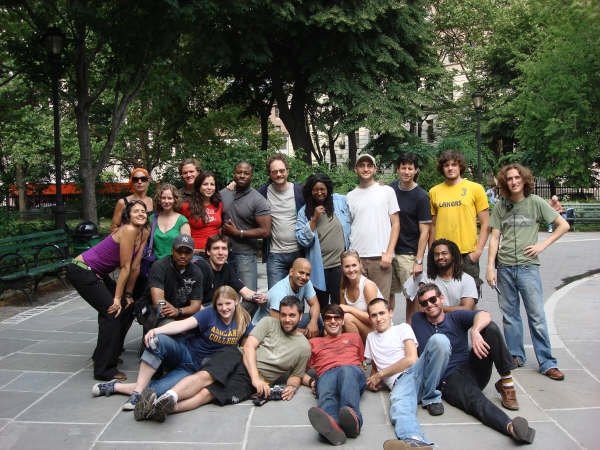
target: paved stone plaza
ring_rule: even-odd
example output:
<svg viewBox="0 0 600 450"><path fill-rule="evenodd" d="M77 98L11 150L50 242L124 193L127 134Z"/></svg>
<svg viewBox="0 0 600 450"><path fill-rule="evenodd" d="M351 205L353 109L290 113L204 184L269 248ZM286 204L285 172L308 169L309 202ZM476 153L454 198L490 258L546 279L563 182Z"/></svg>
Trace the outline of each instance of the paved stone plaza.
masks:
<svg viewBox="0 0 600 450"><path fill-rule="evenodd" d="M291 402L271 402L260 408L249 402L233 406L221 407L209 405L188 413L170 416L165 423L135 422L132 413L120 412L126 396L91 398L93 382L90 356L95 345L97 328L95 311L73 291L52 302L0 322L0 449L210 449L301 449L326 448L308 422L307 409L315 404L308 388L302 388ZM542 274L546 300L546 308L556 356L567 380L558 383L538 374L530 344L528 364L514 373L521 407L517 414L526 417L537 431L535 442L527 449L600 449L600 326L600 233L569 233L542 254ZM431 418L424 409L419 411L419 418L429 439L441 450L500 449L517 447L509 438L483 426L472 418L446 404L446 414ZM343 449L381 449L383 441L395 437L387 415L388 394L365 392L361 405L365 421L362 433L357 439L349 439ZM122 367L131 380L135 379L137 367L137 348L141 336L139 325L134 325L129 333ZM480 308L488 310L500 324L500 314L494 293L486 286ZM493 383L498 376L495 372L485 393L499 404L499 397L493 389ZM399 323L403 314L403 303L399 302L395 321ZM263 275L260 285L267 285Z"/></svg>

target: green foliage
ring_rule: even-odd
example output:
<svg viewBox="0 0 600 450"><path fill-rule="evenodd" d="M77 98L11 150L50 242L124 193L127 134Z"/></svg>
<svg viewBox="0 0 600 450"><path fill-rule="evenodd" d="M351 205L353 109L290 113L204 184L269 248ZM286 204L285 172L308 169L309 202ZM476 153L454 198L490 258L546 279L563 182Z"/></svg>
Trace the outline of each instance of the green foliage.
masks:
<svg viewBox="0 0 600 450"><path fill-rule="evenodd" d="M17 212L9 212L5 210L0 211L0 238L25 234L43 231L49 231L55 229L53 220L21 220Z"/></svg>
<svg viewBox="0 0 600 450"><path fill-rule="evenodd" d="M516 134L521 143L523 162L531 167L536 173L549 179L561 178L571 185L586 186L590 185L592 164L600 155L600 8L596 2L581 2L581 4L563 7L547 29L548 39L540 45L533 58L519 64L521 74L515 82L519 92L513 104L513 111L518 112L520 121Z"/></svg>

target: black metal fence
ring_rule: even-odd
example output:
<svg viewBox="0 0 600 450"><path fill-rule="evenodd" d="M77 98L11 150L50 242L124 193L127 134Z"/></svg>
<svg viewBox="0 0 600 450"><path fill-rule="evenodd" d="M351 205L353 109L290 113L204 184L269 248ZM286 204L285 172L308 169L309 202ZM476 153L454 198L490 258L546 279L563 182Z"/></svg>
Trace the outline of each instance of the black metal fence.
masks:
<svg viewBox="0 0 600 450"><path fill-rule="evenodd" d="M578 188L579 187L561 186L560 185L555 187L555 192L561 201L586 200L600 200L600 187ZM543 198L548 199L551 197L551 186L547 183L538 183L536 180L535 189L535 194Z"/></svg>

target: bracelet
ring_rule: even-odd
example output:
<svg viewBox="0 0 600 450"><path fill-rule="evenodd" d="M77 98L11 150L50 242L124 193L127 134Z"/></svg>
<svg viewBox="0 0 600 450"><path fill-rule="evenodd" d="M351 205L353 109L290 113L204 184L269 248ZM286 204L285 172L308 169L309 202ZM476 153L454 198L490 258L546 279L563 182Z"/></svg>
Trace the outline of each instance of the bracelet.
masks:
<svg viewBox="0 0 600 450"><path fill-rule="evenodd" d="M178 309L178 316L182 316L183 315L183 311L181 307L179 308Z"/></svg>

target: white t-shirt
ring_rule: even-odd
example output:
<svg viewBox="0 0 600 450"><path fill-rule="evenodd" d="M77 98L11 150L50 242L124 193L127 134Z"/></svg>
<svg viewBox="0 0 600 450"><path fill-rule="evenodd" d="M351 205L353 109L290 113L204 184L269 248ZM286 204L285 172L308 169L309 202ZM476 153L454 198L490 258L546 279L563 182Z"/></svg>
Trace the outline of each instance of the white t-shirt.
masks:
<svg viewBox="0 0 600 450"><path fill-rule="evenodd" d="M391 187L375 183L366 188L357 187L347 194L347 201L351 217L351 229L350 240L351 248L357 250L361 257L380 257L387 249L391 231L391 225L390 216L399 211L396 195Z"/></svg>
<svg viewBox="0 0 600 450"><path fill-rule="evenodd" d="M453 278L449 280L445 280L439 277L434 280L430 279L423 273L415 277L411 277L405 282L404 287L408 297L412 302L416 295L420 284L423 283L435 283L438 287L444 296L444 304L450 306L455 306L460 304L461 299L467 297L472 298L477 302L479 297L475 282L472 276L463 272L462 276L460 281Z"/></svg>
<svg viewBox="0 0 600 450"><path fill-rule="evenodd" d="M405 348L404 341L409 339L414 341L416 346L418 346L418 342L412 329L409 324L403 323L391 327L383 333L375 331L369 333L366 340L365 353L365 359L372 359L378 370L382 370L397 362L405 357ZM384 378L384 382L388 387L391 390L395 381L402 373L397 373L388 377Z"/></svg>

